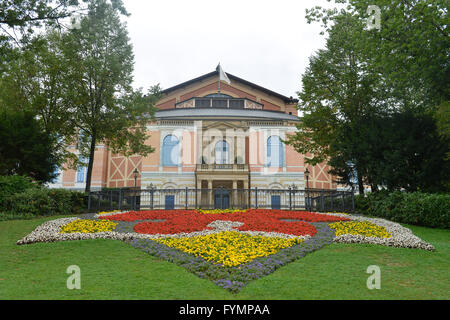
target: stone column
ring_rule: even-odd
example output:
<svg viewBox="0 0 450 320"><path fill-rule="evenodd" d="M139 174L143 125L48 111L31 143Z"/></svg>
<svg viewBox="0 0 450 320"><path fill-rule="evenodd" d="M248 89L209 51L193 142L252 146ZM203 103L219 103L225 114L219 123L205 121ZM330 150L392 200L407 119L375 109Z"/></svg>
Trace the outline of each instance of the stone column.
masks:
<svg viewBox="0 0 450 320"><path fill-rule="evenodd" d="M233 160L232 164L237 163L237 160L235 163L235 161L237 158L238 153L237 136L234 136L233 139L234 149L233 147L234 151Z"/></svg>
<svg viewBox="0 0 450 320"><path fill-rule="evenodd" d="M197 179L197 186L196 184L197 191L195 197L196 195L197 202L197 206L201 208L203 203L203 198L201 189L202 187L202 180Z"/></svg>
<svg viewBox="0 0 450 320"><path fill-rule="evenodd" d="M247 192L246 194L244 193L244 201L245 207L249 208L248 207L250 202L249 203L250 196L251 198L251 193L249 189L249 184L247 180L244 180L243 185L244 190L247 190L244 192Z"/></svg>
<svg viewBox="0 0 450 320"><path fill-rule="evenodd" d="M237 180L233 180L232 185L232 195L233 203L233 207L236 208L238 203L238 199L237 184Z"/></svg>
<svg viewBox="0 0 450 320"><path fill-rule="evenodd" d="M208 180L208 190L209 188L208 193L209 193L208 197L209 203L208 203L212 208L214 207L213 198L213 192L212 188L213 188L212 180Z"/></svg>

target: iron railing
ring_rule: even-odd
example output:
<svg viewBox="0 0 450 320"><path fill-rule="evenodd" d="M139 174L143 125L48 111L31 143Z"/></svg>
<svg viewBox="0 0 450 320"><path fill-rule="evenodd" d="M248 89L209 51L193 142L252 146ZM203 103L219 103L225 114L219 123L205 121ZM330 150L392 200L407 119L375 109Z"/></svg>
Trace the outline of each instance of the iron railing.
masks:
<svg viewBox="0 0 450 320"><path fill-rule="evenodd" d="M348 212L354 210L354 194L350 191L341 191L321 189L263 189L259 188L243 189L228 189L224 188L208 189L185 188L179 189L156 189L125 188L90 192L88 198L88 206L89 212L96 212L108 210L142 210L165 209L200 209L233 208L239 209L254 208L317 211L321 212L336 211Z"/></svg>

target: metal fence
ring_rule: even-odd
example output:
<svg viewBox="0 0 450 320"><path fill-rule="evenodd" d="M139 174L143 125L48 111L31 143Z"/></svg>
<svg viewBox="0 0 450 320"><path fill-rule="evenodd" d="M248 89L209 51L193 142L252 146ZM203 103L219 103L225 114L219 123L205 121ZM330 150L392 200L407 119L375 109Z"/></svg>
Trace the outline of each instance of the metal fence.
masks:
<svg viewBox="0 0 450 320"><path fill-rule="evenodd" d="M321 189L261 189L257 188L247 189L228 189L224 188L210 189L196 189L192 188L174 189L154 189L125 188L118 189L89 192L88 206L89 212L95 212L111 210L142 210L165 209L223 209L230 208L241 209L254 208L319 211L337 211L348 212L354 209L354 194L350 191L341 191Z"/></svg>

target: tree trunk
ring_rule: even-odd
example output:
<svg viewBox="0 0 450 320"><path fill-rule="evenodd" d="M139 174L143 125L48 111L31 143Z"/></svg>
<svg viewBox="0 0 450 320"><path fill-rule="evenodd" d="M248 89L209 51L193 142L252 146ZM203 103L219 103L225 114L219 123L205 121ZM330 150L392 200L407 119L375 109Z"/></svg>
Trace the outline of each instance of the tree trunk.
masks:
<svg viewBox="0 0 450 320"><path fill-rule="evenodd" d="M378 186L375 184L371 184L372 193L373 192L378 192L379 190L378 191Z"/></svg>
<svg viewBox="0 0 450 320"><path fill-rule="evenodd" d="M359 189L359 194L364 195L364 186L363 182L362 175L361 175L359 170L357 170L358 185Z"/></svg>
<svg viewBox="0 0 450 320"><path fill-rule="evenodd" d="M89 160L87 175L86 183L85 192L88 193L90 192L92 176L92 172L94 160L95 153L96 139L96 131L94 130L91 137L90 153Z"/></svg>

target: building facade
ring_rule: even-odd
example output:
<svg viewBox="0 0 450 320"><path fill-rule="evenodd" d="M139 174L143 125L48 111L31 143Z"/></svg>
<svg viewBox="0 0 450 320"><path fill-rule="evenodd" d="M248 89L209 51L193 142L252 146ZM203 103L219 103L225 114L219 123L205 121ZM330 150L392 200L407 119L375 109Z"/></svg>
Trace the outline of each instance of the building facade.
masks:
<svg viewBox="0 0 450 320"><path fill-rule="evenodd" d="M285 145L282 141L289 135L295 133L298 120L296 107L298 100L287 97L230 74L228 74L230 84L221 80L219 92L219 71L217 70L170 88L166 89L157 105L155 116L148 124L149 137L147 143L155 148L155 152L145 157L138 155L127 158L119 154L113 154L106 146L100 145L96 147L91 189L134 187L135 182L134 171L138 171L137 186L144 190L150 186L161 189L181 189L185 188L210 189L247 189L251 188L268 189L287 189L294 186L303 190L306 186L304 173L306 169L305 156L296 152L291 146ZM328 174L329 167L325 163L315 166L308 166L309 176L309 188L328 189L337 189L332 176ZM87 168L72 170L66 168L52 187L83 189L85 185ZM74 146L73 152L77 152Z"/></svg>

